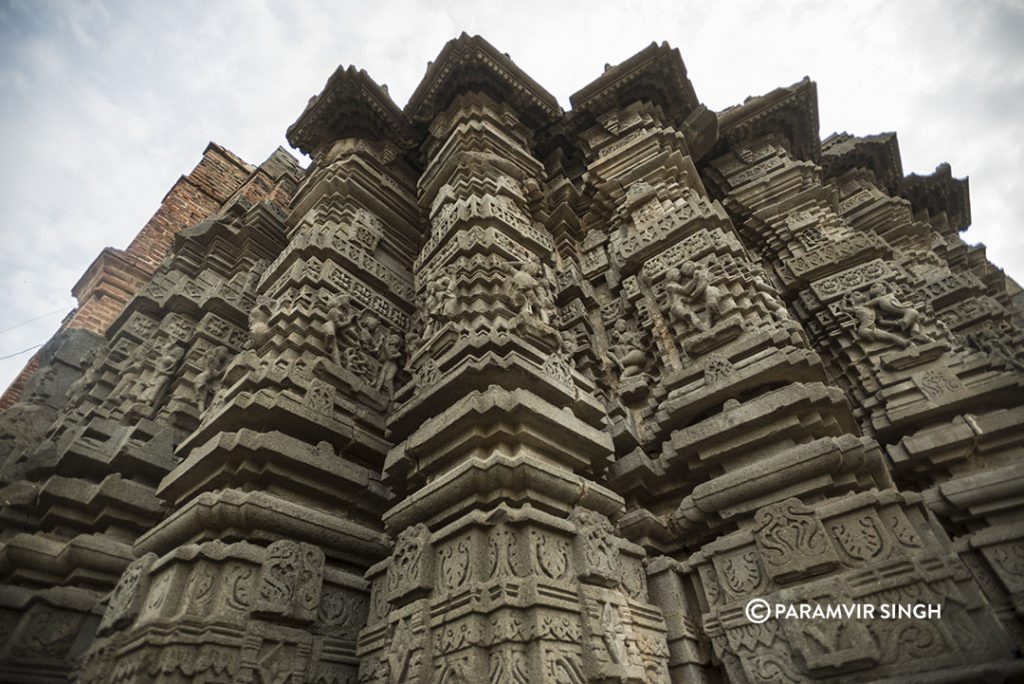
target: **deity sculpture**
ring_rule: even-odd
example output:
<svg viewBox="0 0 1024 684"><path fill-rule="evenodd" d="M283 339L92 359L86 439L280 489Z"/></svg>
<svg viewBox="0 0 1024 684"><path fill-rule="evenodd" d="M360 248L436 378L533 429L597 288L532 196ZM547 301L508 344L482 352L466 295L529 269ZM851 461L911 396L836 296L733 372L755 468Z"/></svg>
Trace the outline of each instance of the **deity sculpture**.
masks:
<svg viewBox="0 0 1024 684"><path fill-rule="evenodd" d="M249 342L253 348L258 348L266 341L270 333L269 319L271 314L269 300L264 297L260 297L250 315L250 331L251 337Z"/></svg>
<svg viewBox="0 0 1024 684"><path fill-rule="evenodd" d="M877 312L874 305L874 301L869 299L868 294L862 291L855 291L849 294L846 301L846 307L856 320L856 332L862 338L869 341L891 342L905 348L911 345L910 340L899 334L886 330L879 325Z"/></svg>
<svg viewBox="0 0 1024 684"><path fill-rule="evenodd" d="M374 389L386 393L388 397L393 396L395 381L399 368L399 361L401 354L402 337L397 333L389 333L379 351L380 364Z"/></svg>
<svg viewBox="0 0 1024 684"><path fill-rule="evenodd" d="M413 316L409 327L404 336L404 346L407 353L410 357L418 350L422 341L425 330L425 325L424 318L421 311L418 310Z"/></svg>
<svg viewBox="0 0 1024 684"><path fill-rule="evenodd" d="M755 291L761 293L761 300L771 313L781 320L790 318L788 311L781 301L776 290L768 281L766 276L759 272L755 272L752 281Z"/></svg>
<svg viewBox="0 0 1024 684"><path fill-rule="evenodd" d="M630 330L625 320L620 319L615 322L613 329L613 335L614 343L609 347L608 356L619 369L620 373L620 380L622 380L642 374L646 360L646 356L643 351L642 343L639 333Z"/></svg>
<svg viewBox="0 0 1024 684"><path fill-rule="evenodd" d="M665 287L668 297L669 318L672 323L679 323L702 332L708 331L708 327L697 315L691 303L697 297L696 283L693 277L693 268L691 264L684 264L682 268L672 268L667 271L665 277L666 282Z"/></svg>
<svg viewBox="0 0 1024 684"><path fill-rule="evenodd" d="M143 372L143 364L148 350L146 345L138 345L128 356L121 370L121 379L107 397L107 401L112 405L126 399L133 399L137 393L137 385Z"/></svg>
<svg viewBox="0 0 1024 684"><path fill-rule="evenodd" d="M876 282L869 289L870 305L883 314L890 314L898 317L895 325L911 337L924 341L930 341L931 338L919 329L919 322L922 315L917 310L900 302L892 291L880 282Z"/></svg>
<svg viewBox="0 0 1024 684"><path fill-rule="evenodd" d="M101 369L107 354L101 356L99 348L94 348L85 355L82 363L84 371L68 388L66 393L68 400L61 412L65 414L70 412L80 404L83 398L98 380L101 374Z"/></svg>
<svg viewBox="0 0 1024 684"><path fill-rule="evenodd" d="M359 359L357 363L359 368L358 372L362 374L368 372L373 364L380 356L383 345L385 341L383 336L379 317L368 311L363 313L360 317L356 333L358 341L358 353Z"/></svg>
<svg viewBox="0 0 1024 684"><path fill-rule="evenodd" d="M139 389L137 393L137 398L129 410L129 415L140 416L153 415L166 389L172 381L179 365L186 351L172 340L167 345L156 361L154 368L143 374L139 382Z"/></svg>
<svg viewBox="0 0 1024 684"><path fill-rule="evenodd" d="M511 276L506 284L506 288L513 305L518 308L519 314L538 323L543 327L550 327L553 304L541 266L534 262L507 262L503 268Z"/></svg>
<svg viewBox="0 0 1024 684"><path fill-rule="evenodd" d="M218 378L221 374L229 354L225 347L214 347L207 354L205 359L206 367L200 374L196 376L195 383L199 413L205 411L211 394Z"/></svg>
<svg viewBox="0 0 1024 684"><path fill-rule="evenodd" d="M456 281L452 276L443 273L436 278L428 282L425 293L424 307L428 317L425 324L424 337L430 337L446 322L452 318L455 312L456 296Z"/></svg>
<svg viewBox="0 0 1024 684"><path fill-rule="evenodd" d="M329 309L327 320L323 323L322 328L324 349L329 352L335 363L340 363L340 357L338 339L344 339L346 332L353 324L356 314L350 299L347 295L339 295L331 300L328 305Z"/></svg>

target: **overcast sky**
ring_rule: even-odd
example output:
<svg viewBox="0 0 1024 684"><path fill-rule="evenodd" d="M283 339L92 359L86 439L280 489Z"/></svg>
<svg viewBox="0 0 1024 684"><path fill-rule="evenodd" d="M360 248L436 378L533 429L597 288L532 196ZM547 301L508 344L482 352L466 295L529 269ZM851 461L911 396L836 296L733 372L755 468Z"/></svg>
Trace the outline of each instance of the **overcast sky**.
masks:
<svg viewBox="0 0 1024 684"><path fill-rule="evenodd" d="M568 96L601 74L605 63L619 63L655 40L679 47L699 98L715 111L808 75L817 82L822 138L837 130L860 134L897 130L905 172L930 173L939 162L950 161L955 177L970 176L974 225L965 238L986 243L995 262L1024 281L1024 239L1018 225L1018 203L1024 195L1024 116L1024 0L930 1L657 2L547 1L451 2L208 0L164 2L0 1L0 138L7 161L0 165L0 358L47 340L74 303L69 289L104 246L125 247L150 216L174 181L197 163L207 142L214 140L255 164L285 143L284 132L338 64L364 67L403 106L444 42L464 31L484 35L568 107ZM7 386L31 354L0 361L0 391ZM38 315L39 321L8 329Z"/></svg>

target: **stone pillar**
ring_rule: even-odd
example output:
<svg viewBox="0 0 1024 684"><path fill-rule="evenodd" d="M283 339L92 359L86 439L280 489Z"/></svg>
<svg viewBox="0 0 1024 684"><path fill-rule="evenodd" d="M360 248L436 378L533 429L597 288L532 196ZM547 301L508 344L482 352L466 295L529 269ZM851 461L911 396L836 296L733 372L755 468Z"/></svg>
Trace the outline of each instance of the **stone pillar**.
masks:
<svg viewBox="0 0 1024 684"><path fill-rule="evenodd" d="M46 346L22 400L0 418L0 680L19 682L305 681L373 684L739 682L1009 681L1024 674L1012 651L1022 632L1021 382L1020 292L956 234L970 222L967 188L943 166L928 177L903 176L894 135L818 137L815 85L807 80L714 114L698 101L678 51L654 43L572 95L570 112L486 40L464 34L446 44L403 110L363 70L338 68L288 131L289 142L313 159L305 172L281 149L252 171L244 163L204 166L206 181L239 180L213 216L177 233L157 223L136 242L171 250L109 328L105 342L81 330ZM874 607L877 616L805 618L746 612L755 598L770 606ZM937 604L941 618L882 617L893 605Z"/></svg>
<svg viewBox="0 0 1024 684"><path fill-rule="evenodd" d="M127 555L127 549L92 535L76 538L77 544L63 544L53 535L37 535L41 521L36 504L41 498L52 506L73 495L66 477L51 481L10 476L31 460L33 451L63 407L70 389L81 385L90 362L104 342L98 336L83 330L65 330L54 337L38 352L39 366L26 383L20 399L0 414L0 503L0 679L6 681L57 680L68 675L69 663L82 655L99 619L94 607L99 595L87 580L89 575L117 579L109 566ZM75 516L73 511L52 516L50 524L66 528L65 518ZM78 571L84 581L70 583L76 586L59 586Z"/></svg>
<svg viewBox="0 0 1024 684"><path fill-rule="evenodd" d="M159 482L175 465L174 449L197 424L203 406L199 396L212 390L229 355L240 350L245 338L246 311L252 300L249 270L261 262L265 265L283 245L266 223L279 221L279 210L239 200L217 217L180 232L169 257L110 327L106 342L90 333L69 329L54 339L56 365L43 366L29 382L28 404L45 394L51 397L38 406L14 406L2 415L15 428L1 468L4 530L0 545L0 598L3 602L6 634L0 668L4 681L62 681L80 661L99 626L104 631L102 598L113 589L134 558L133 541L162 519L167 511L154 494ZM144 568L132 566L136 580L145 585Z"/></svg>
<svg viewBox="0 0 1024 684"><path fill-rule="evenodd" d="M972 394L959 378L968 367L978 368L948 329L929 314L920 298L922 282L916 275L935 267L935 259L926 253L931 240L927 225L913 221L904 200L875 201L863 177L849 182L859 188L846 195L822 183L821 168L790 153L796 143L779 135L756 137L755 114L743 120L743 112L732 114L755 132L740 140L732 137L730 152L711 161L706 173L731 213L739 219L744 242L762 256L816 349L828 360L828 373L839 381L858 408L855 414L875 453L887 453L886 464L898 476L903 472L894 443L970 399L998 395L1019 382L1011 376L989 374ZM809 585L818 591L870 602L909 601L913 597L944 605L942 620L907 623L874 621L856 627L863 652L851 650L848 657L822 659L821 672L835 671L842 659L852 669L892 673L975 666L1007 658L1012 649L979 585L960 560L931 510L930 496L882 491L815 505L813 511L792 508L760 514L754 539L763 547L774 546L761 537L781 518L795 530L802 514L819 518L836 554L832 571ZM790 643L813 673L810 643L792 633ZM858 205L863 208L856 226L846 219ZM856 500L861 506L845 508Z"/></svg>
<svg viewBox="0 0 1024 684"><path fill-rule="evenodd" d="M403 354L399 343L411 309L410 244L415 241L417 215L409 177L390 142L339 135L324 140L285 221L276 224L281 245L273 258L245 274L253 292L240 351L224 363L223 378L190 400L202 406L201 421L177 449L179 463L161 482L156 492L174 511L135 542L139 571L128 570L112 597L82 680L159 681L167 673L190 678L224 677L239 682L355 678L355 636L366 620L368 587L362 573L388 551L379 520L389 494L377 475L390 445L384 434L384 417Z"/></svg>
<svg viewBox="0 0 1024 684"><path fill-rule="evenodd" d="M367 573L372 585L370 620L360 637L361 682L454 682L482 678L497 682L667 681L664 619L648 599L642 548L619 537L608 519L622 512L622 499L596 481L608 466L614 445L603 428L604 411L592 383L575 369L559 330L562 315L555 303L556 272L560 267L548 228L537 220L547 178L530 145L535 134L525 120L538 114L518 101L503 103L470 89L449 94L436 111L416 95L406 110L429 126L423 151L427 163L419 182L420 204L429 215L431 231L415 262L418 308L409 339L411 381L399 390L388 424L396 445L389 454L383 475L400 499L383 517L396 542L392 555ZM487 64L459 67L487 71ZM487 54L504 66L508 58Z"/></svg>

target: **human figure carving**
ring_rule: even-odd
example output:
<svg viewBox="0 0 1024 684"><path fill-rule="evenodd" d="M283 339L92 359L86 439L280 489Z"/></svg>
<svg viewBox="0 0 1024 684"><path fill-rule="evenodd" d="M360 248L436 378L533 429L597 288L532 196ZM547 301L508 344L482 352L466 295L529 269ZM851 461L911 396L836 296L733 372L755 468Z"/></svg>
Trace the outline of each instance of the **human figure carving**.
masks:
<svg viewBox="0 0 1024 684"><path fill-rule="evenodd" d="M215 347L208 352L205 360L206 368L196 376L195 383L199 413L205 411L215 383L222 373L228 356L228 350L223 347Z"/></svg>
<svg viewBox="0 0 1024 684"><path fill-rule="evenodd" d="M103 358L98 347L89 351L83 359L84 372L68 387L67 394L68 400L61 413L65 413L78 406L91 387L98 381Z"/></svg>
<svg viewBox="0 0 1024 684"><path fill-rule="evenodd" d="M365 311L358 316L355 326L349 326L349 333L343 336L343 348L339 348L340 363L350 371L372 383L377 381L377 370L374 366L381 354L381 350L384 343L379 319L371 312Z"/></svg>
<svg viewBox="0 0 1024 684"><path fill-rule="evenodd" d="M327 319L323 324L322 331L324 338L324 349L330 353L335 363L340 363L340 355L338 342L339 338L344 339L346 333L351 327L356 315L350 299L347 295L339 295L330 301Z"/></svg>
<svg viewBox="0 0 1024 684"><path fill-rule="evenodd" d="M399 361L401 354L402 337L397 333L390 333L381 348L379 357L380 363L375 389L386 393L389 397L393 395L395 380L399 367Z"/></svg>
<svg viewBox="0 0 1024 684"><path fill-rule="evenodd" d="M682 265L680 269L682 276L689 279L692 284L693 298L703 298L708 319L708 326L714 325L716 319L721 317L723 310L722 301L723 293L720 288L710 283L708 271L704 268L696 268L692 263L688 262Z"/></svg>
<svg viewBox="0 0 1024 684"><path fill-rule="evenodd" d="M619 369L621 380L637 376L643 373L646 357L643 351L639 333L630 330L625 320L619 319L614 323L614 344L608 349L608 356Z"/></svg>
<svg viewBox="0 0 1024 684"><path fill-rule="evenodd" d="M444 273L438 281L438 290L440 298L441 311L446 320L451 318L455 315L456 301L456 279L453 277Z"/></svg>
<svg viewBox="0 0 1024 684"><path fill-rule="evenodd" d="M547 288L547 283L540 265L534 262L507 262L503 268L510 276L506 286L512 304L518 308L521 315L535 320L545 327L550 327L551 316L553 309L553 300Z"/></svg>
<svg viewBox="0 0 1024 684"><path fill-rule="evenodd" d="M421 311L417 310L416 314L413 317L409 328L406 332L404 338L404 345L407 355L410 357L419 349L425 332L424 324L424 319Z"/></svg>
<svg viewBox="0 0 1024 684"><path fill-rule="evenodd" d="M541 314L542 322L546 325L550 325L555 318L556 306L548 280L541 271L538 287L535 290L538 301L538 307Z"/></svg>
<svg viewBox="0 0 1024 684"><path fill-rule="evenodd" d="M129 354L121 371L121 379L108 396L107 401L111 404L136 397L137 392L137 386L140 382L143 371L143 362L149 349L143 344L137 347Z"/></svg>
<svg viewBox="0 0 1024 684"><path fill-rule="evenodd" d="M681 323L700 331L707 331L708 327L697 315L691 303L695 296L694 281L692 277L693 270L691 264L684 264L683 268L688 267L689 276L684 280L683 270L679 268L672 268L667 271L665 277L666 281L665 288L668 295L669 315L671 323Z"/></svg>
<svg viewBox="0 0 1024 684"><path fill-rule="evenodd" d="M268 339L270 332L269 320L271 313L269 302L266 298L260 297L250 315L250 343L254 348L258 348Z"/></svg>
<svg viewBox="0 0 1024 684"><path fill-rule="evenodd" d="M873 300L869 300L868 295L862 291L854 291L847 297L847 308L857 321L856 331L859 336L868 341L883 341L893 343L905 348L911 345L909 338L887 330L878 326L877 314Z"/></svg>
<svg viewBox="0 0 1024 684"><path fill-rule="evenodd" d="M170 341L164 351L157 360L154 369L144 374L139 383L141 389L138 393L136 401L128 412L133 415L151 415L162 397L165 390L172 380L180 362L184 356L184 349L176 345L174 341Z"/></svg>
<svg viewBox="0 0 1024 684"><path fill-rule="evenodd" d="M370 312L365 312L361 318L358 330L358 335L361 346L364 352L369 356L373 358L377 357L384 343L381 332L380 320L376 315Z"/></svg>
<svg viewBox="0 0 1024 684"><path fill-rule="evenodd" d="M424 307L428 315L424 336L429 338L446 322L454 316L456 301L456 281L452 276L443 273L427 284L425 298Z"/></svg>
<svg viewBox="0 0 1024 684"><path fill-rule="evenodd" d="M885 314L891 314L899 317L896 322L897 326L911 337L925 341L932 339L918 328L921 315L916 309L902 303L896 298L895 293L890 290L882 282L876 282L869 289L870 305Z"/></svg>
<svg viewBox="0 0 1024 684"><path fill-rule="evenodd" d="M762 273L755 272L752 281L752 283L756 291L762 294L762 301L767 308L779 319L788 319L789 315L788 310L781 302L777 292Z"/></svg>

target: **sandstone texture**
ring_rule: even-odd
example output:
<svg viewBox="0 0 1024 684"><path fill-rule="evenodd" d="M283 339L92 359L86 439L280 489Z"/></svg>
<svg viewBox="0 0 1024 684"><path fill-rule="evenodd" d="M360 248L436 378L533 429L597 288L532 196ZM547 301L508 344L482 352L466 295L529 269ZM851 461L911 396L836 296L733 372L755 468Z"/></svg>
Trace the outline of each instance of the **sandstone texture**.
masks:
<svg viewBox="0 0 1024 684"><path fill-rule="evenodd" d="M444 45L404 109L360 69L339 67L288 130L288 142L313 160L306 169L282 149L255 167L213 144L127 250L105 250L75 288L80 306L25 371L0 417L0 681L579 684L587 683L1012 682L1024 679L1024 308L1020 288L958 234L970 224L968 185L944 165L928 176L903 175L896 134L819 136L815 83L805 79L717 113L700 104L677 49L654 43L572 95L570 111L483 38L464 34ZM750 620L744 609L756 597L772 603L941 604L942 619Z"/></svg>

